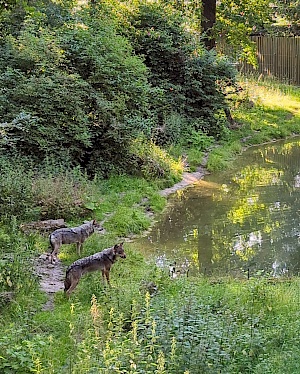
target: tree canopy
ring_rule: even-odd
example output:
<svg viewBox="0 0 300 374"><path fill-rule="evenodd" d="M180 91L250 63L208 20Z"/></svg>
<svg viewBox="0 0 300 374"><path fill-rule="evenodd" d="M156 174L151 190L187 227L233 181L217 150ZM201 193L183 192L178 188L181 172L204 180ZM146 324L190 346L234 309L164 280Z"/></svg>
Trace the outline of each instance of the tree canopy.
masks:
<svg viewBox="0 0 300 374"><path fill-rule="evenodd" d="M188 145L188 139L196 132L219 140L226 132L229 103L226 97L230 87L234 89L236 73L230 59L212 50L207 50L203 42L205 38L201 31L201 2L157 1L117 1L113 0L93 1L47 1L15 0L0 3L0 119L0 145L2 152L12 155L27 156L38 162L46 158L58 159L67 165L80 165L89 171L104 175L121 170L140 172L142 164L150 162L131 146L139 138L163 147L173 144ZM216 22L213 35L218 43L225 38L235 51L234 56L251 55L251 46L248 36L250 31L269 22L270 11L266 0L255 2L229 3L225 1L218 4ZM158 165L154 175L159 175L161 169Z"/></svg>

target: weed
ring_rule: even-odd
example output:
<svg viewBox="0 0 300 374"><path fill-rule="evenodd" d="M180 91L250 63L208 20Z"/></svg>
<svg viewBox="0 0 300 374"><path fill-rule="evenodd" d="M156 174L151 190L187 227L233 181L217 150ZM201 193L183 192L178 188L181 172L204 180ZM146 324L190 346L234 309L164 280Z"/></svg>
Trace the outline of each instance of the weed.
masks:
<svg viewBox="0 0 300 374"><path fill-rule="evenodd" d="M32 189L33 173L21 167L14 171L16 164L7 165L3 162L1 187L3 194L1 204L3 221L0 228L0 292L13 291L13 297L6 302L1 293L0 371L5 374L38 372L51 373L163 373L206 374L221 373L292 374L298 372L299 340L299 278L292 278L282 282L271 282L263 277L241 281L228 278L214 281L200 277L171 279L149 259L144 257L134 243L126 243L127 261L119 261L112 270L112 288L103 287L99 274L90 274L83 278L70 301L65 300L62 292L56 293L54 310L45 312L42 308L46 296L39 291L37 279L33 271L32 258L46 248L45 239L34 235L24 236L18 231L18 220L39 217L43 209L51 210L51 194L60 196L59 213L78 221L75 199L79 198L91 208L89 214L105 220L106 235L95 235L86 242L83 254L88 255L111 245L121 236L139 232L149 227L150 221L144 210L161 211L165 203L158 193L159 182L118 174L104 181L96 178L91 182L77 169L64 177L51 172L34 174L43 191ZM292 131L299 131L299 115L292 105L298 105L299 95L297 90L273 84L261 88L248 81L249 97L255 101L254 107L243 109L243 105L236 108L235 115L245 125L234 133L226 134L226 141L212 152L209 165L211 169L225 168L241 149L239 137L247 144L285 135ZM162 165L170 182L180 175L182 165L154 146L143 148L143 144L137 144L143 163L145 175L154 176ZM75 260L75 254L66 247L62 261L67 264ZM202 135L196 137L190 150L201 147ZM156 292L151 295L143 284L155 284ZM279 97L284 105L293 104L285 109L279 109ZM37 196L43 197L44 204L39 206ZM271 101L265 93L276 93Z"/></svg>

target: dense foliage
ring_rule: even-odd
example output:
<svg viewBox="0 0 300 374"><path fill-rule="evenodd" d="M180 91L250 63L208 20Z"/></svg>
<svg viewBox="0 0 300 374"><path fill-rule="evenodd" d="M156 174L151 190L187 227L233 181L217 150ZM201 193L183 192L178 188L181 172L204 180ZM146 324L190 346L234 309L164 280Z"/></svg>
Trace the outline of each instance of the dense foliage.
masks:
<svg viewBox="0 0 300 374"><path fill-rule="evenodd" d="M150 262L146 263L136 249L126 245L127 260L117 262L112 274L113 288L104 288L96 274L84 277L69 303L59 291L55 296L55 306L53 310L42 309L45 299L38 290L35 277L29 272L28 254L35 255L39 243L36 236L25 240L18 235L14 226L9 238L2 228L0 234L0 251L2 259L0 263L0 286L18 294L18 302L10 302L1 298L0 368L2 373L89 373L175 373L213 374L217 372L232 373L250 372L255 374L268 373L297 373L299 349L299 279L272 280L252 278L248 280L210 280L202 277L169 279L166 271L156 269ZM99 243L92 240L87 245L89 251L95 251ZM12 257L4 253L3 246L17 250ZM107 241L101 239L101 246L107 245ZM27 252L20 250L26 244Z"/></svg>
<svg viewBox="0 0 300 374"><path fill-rule="evenodd" d="M280 35L285 36L300 36L300 5L299 1L289 0L278 0L275 6L277 23L275 28L275 32Z"/></svg>
<svg viewBox="0 0 300 374"><path fill-rule="evenodd" d="M79 167L67 170L64 165L58 166L49 159L38 166L27 158L25 167L23 159L0 157L0 206L1 214L0 238L0 321L2 328L0 336L0 371L5 374L52 373L166 373L261 373L296 374L299 366L299 278L265 278L252 274L250 279L211 279L201 276L182 277L170 279L167 269L160 269L136 241L125 243L127 258L119 261L113 266L111 276L112 288L102 286L97 273L84 276L68 303L61 290L50 296L39 290L40 279L35 272L43 262L35 262L40 255L44 256L49 246L47 235L34 232L23 234L18 223L41 217L67 219L70 226L92 217L104 222L105 233L92 235L84 244L83 257L110 246L122 237L133 237L150 227L149 214L161 212L166 200L158 192L158 180L151 183L143 178L118 175L105 180L101 178L89 180ZM228 130L226 143L212 151L209 158L210 170L224 168L232 155L240 151L242 146L260 143L300 132L300 104L299 89L295 87L248 80L242 83L255 106L241 105L234 114L242 124L237 131ZM132 146L138 155L157 156L166 169L179 166L171 163L165 153L152 142L150 148L140 137ZM63 265L68 265L78 258L72 245L62 247L60 258ZM195 132L189 142L196 148L208 146L207 139ZM55 275L50 281L60 281L61 288L64 281ZM144 169L146 174L154 169Z"/></svg>
<svg viewBox="0 0 300 374"><path fill-rule="evenodd" d="M0 321L2 328L0 336L0 372L5 374L52 373L217 373L297 373L299 364L299 279L285 279L272 282L266 279L230 280L208 280L203 277L172 279L133 243L126 242L127 259L114 265L112 272L112 288L102 287L97 273L84 276L68 303L60 290L50 297L40 290L37 259L48 251L48 235L34 232L24 234L19 224L32 220L64 218L70 226L95 217L105 227L104 233L90 237L82 248L84 256L108 247L122 238L131 238L149 228L152 214L161 212L167 201L157 191L166 184L172 185L183 172L182 151L188 153L188 162L199 165L203 152L218 138L226 144L211 151L207 166L212 170L223 168L242 147L300 132L299 90L283 86L244 85L243 105L235 105L235 117L241 125L234 131L228 128L225 113L235 74L229 61L203 49L199 35L200 1L194 1L80 1L66 0L0 0ZM266 11L256 2L234 4L223 10L226 14L224 33L235 48L238 44L247 51L247 34L255 22L255 9ZM60 253L61 264L68 265L77 258L73 246L65 246Z"/></svg>
<svg viewBox="0 0 300 374"><path fill-rule="evenodd" d="M137 54L144 56L145 62L151 73L149 79L152 85L159 88L163 93L165 99L158 108L157 121L161 132L159 142L163 144L167 142L178 142L184 130L188 129L189 133L193 130L202 131L217 138L222 135L222 124L218 119L218 113L227 107L223 88L234 84L235 73L228 61L215 55L215 52L207 52L201 45L194 34L186 31L184 25L188 22L181 12L169 6L163 6L159 3L142 3L138 9L131 10L131 14L128 18L131 22L129 36ZM169 119L172 114L180 117L181 129L171 123Z"/></svg>
<svg viewBox="0 0 300 374"><path fill-rule="evenodd" d="M176 8L162 2L152 3L136 2L134 9L123 10L122 4L102 3L97 5L93 3L83 8L75 7L75 2L60 2L42 1L31 3L19 3L2 11L0 26L4 36L0 39L0 147L5 154L28 156L38 163L47 158L59 159L64 165L83 166L91 174L99 173L104 175L123 170L134 173L141 170L141 166L148 164L149 160L145 155L136 154L132 143L141 137L147 142L153 141L158 145L179 144L194 131L220 138L227 122L220 119L228 105L224 88L234 84L235 73L230 64L202 47L199 41L187 28L187 18ZM162 166L157 159L150 163L158 163L158 167L153 172L153 177L157 177Z"/></svg>

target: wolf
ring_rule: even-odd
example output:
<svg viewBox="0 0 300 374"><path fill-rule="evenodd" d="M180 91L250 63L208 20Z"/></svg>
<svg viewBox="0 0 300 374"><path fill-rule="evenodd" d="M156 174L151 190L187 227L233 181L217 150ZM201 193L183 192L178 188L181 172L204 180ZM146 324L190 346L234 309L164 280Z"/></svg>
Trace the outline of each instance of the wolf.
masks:
<svg viewBox="0 0 300 374"><path fill-rule="evenodd" d="M80 252L83 242L96 231L101 231L103 229L100 224L95 221L97 220L93 220L85 223L80 226L72 228L61 228L54 231L49 235L49 239L51 248L51 252L47 255L49 260L52 264L56 262L60 247L64 244L69 244L76 243L77 251L78 256L80 256Z"/></svg>
<svg viewBox="0 0 300 374"><path fill-rule="evenodd" d="M78 284L81 277L86 273L101 270L102 274L103 282L105 282L106 277L107 284L110 285L110 281L109 276L111 267L116 261L118 257L125 259L126 255L123 248L123 242L96 253L90 256L83 258L77 260L68 267L66 271L66 275L64 283L64 291L67 297L69 297L71 293L75 288Z"/></svg>

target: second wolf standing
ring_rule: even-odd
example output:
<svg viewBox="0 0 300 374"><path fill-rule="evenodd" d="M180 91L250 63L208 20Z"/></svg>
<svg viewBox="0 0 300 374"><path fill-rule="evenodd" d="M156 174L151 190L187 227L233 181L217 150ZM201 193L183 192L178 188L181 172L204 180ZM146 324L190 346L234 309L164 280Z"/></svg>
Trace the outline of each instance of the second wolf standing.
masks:
<svg viewBox="0 0 300 374"><path fill-rule="evenodd" d="M126 255L123 248L123 243L115 245L100 252L96 253L92 255L78 260L73 263L67 268L65 282L64 281L66 297L69 297L71 293L75 288L79 282L80 278L86 273L101 270L102 272L103 282L106 277L108 285L110 281L109 278L110 269L117 259L117 257L126 258Z"/></svg>
<svg viewBox="0 0 300 374"><path fill-rule="evenodd" d="M69 244L76 243L78 256L80 256L80 250L84 241L91 235L96 231L102 230L102 226L94 220L82 224L81 226L70 228L64 228L58 229L53 232L49 235L49 239L50 243L52 249L49 255L49 259L52 264L56 262L60 247L64 244Z"/></svg>

